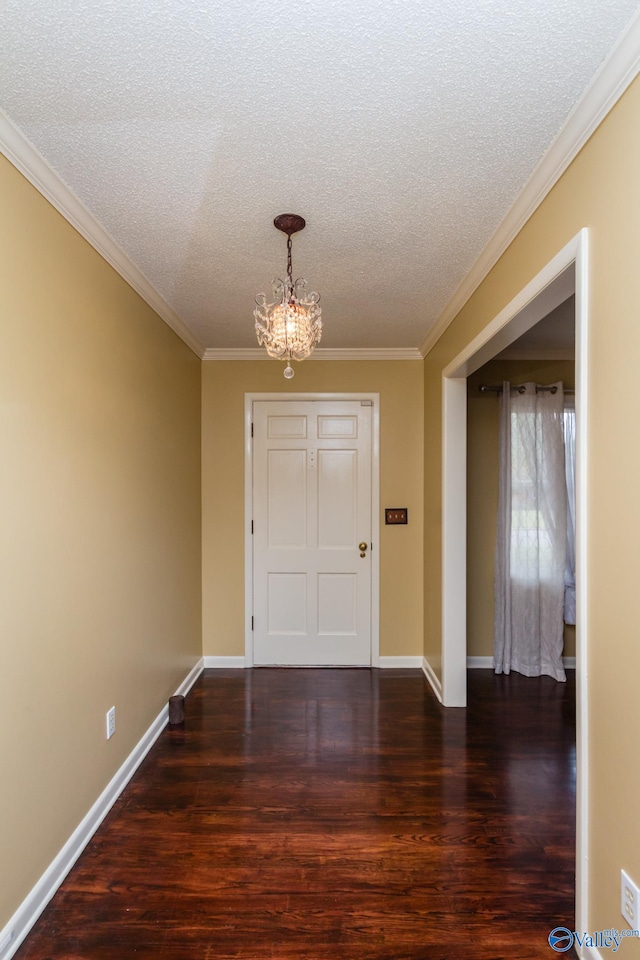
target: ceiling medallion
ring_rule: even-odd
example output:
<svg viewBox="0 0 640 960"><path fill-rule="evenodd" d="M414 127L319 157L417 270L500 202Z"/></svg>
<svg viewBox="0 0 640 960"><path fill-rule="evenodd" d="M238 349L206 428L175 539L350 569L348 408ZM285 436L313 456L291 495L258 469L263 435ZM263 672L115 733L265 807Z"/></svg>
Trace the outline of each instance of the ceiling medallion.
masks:
<svg viewBox="0 0 640 960"><path fill-rule="evenodd" d="M320 342L322 330L321 311L319 305L320 295L315 292L307 292L307 280L300 278L292 281L292 235L304 229L306 223L302 217L294 214L281 214L274 219L275 228L287 234L287 266L286 279L273 279L272 286L274 301L269 303L264 293L258 294L254 314L258 343L265 346L268 355L273 358L288 361L283 376L288 379L294 376L291 360L301 361L309 357L316 345Z"/></svg>

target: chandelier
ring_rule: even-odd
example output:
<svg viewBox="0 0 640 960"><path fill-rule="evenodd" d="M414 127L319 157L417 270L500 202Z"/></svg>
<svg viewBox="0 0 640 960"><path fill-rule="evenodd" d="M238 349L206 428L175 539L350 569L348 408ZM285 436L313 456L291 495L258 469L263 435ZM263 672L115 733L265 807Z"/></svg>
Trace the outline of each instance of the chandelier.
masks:
<svg viewBox="0 0 640 960"><path fill-rule="evenodd" d="M322 330L321 311L319 305L320 295L315 292L307 292L307 280L300 278L292 281L292 235L305 227L305 220L300 216L293 214L282 214L273 219L276 228L287 234L287 271L285 280L277 279L272 280L273 302L268 302L265 294L261 293L255 298L256 306L254 314L258 343L265 346L268 355L273 358L288 361L283 376L290 380L294 375L290 360L300 361L309 357L316 345L320 342Z"/></svg>

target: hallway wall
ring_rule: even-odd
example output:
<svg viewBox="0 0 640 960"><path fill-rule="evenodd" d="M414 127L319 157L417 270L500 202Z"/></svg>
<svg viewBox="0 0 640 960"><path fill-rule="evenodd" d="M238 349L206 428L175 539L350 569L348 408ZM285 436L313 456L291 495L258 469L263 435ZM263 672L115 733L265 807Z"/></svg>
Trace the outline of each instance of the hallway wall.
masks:
<svg viewBox="0 0 640 960"><path fill-rule="evenodd" d="M381 589L380 650L382 656L420 656L422 651L422 515L423 427L422 398L423 366L422 361L340 361L311 359L296 365L295 379L287 382L282 375L283 364L267 360L243 361L203 361L203 646L205 656L244 656L244 392L379 392L381 397L381 510L386 506L408 506L409 525L385 527L381 519L380 567Z"/></svg>
<svg viewBox="0 0 640 960"><path fill-rule="evenodd" d="M640 592L636 578L640 563L640 514L637 507L640 484L640 447L634 441L640 409L637 388L637 367L640 354L638 232L640 214L640 79L636 79L605 119L425 359L425 503L434 505L425 512L425 654L439 670L441 639L441 518L435 505L441 503L441 419L442 371L472 340L583 227L589 230L589 417L587 458L589 574L587 593L589 681L588 710L590 732L589 755L589 930L599 930L623 925L620 913L620 872L622 867L640 884L640 821L628 815L640 793L640 766L631 760L629 744L638 740L637 690L640 679ZM640 959L640 940L631 940L623 946L627 960ZM549 924L570 922L571 918L554 917Z"/></svg>
<svg viewBox="0 0 640 960"><path fill-rule="evenodd" d="M0 420L2 435L0 574L0 634L2 641L0 840L0 930L6 924L201 654L200 537L200 361L100 256L6 160L0 156L0 297ZM116 735L106 742L105 711L116 705Z"/></svg>

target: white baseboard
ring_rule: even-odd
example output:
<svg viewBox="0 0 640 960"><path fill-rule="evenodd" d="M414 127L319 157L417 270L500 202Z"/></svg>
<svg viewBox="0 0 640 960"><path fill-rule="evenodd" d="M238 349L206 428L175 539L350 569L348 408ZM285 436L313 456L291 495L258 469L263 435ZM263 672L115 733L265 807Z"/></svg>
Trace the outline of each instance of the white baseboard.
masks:
<svg viewBox="0 0 640 960"><path fill-rule="evenodd" d="M426 658L423 658L421 666L426 678L439 702L442 703L442 686L441 682L436 675L431 666Z"/></svg>
<svg viewBox="0 0 640 960"><path fill-rule="evenodd" d="M379 656L379 667L382 669L420 669L422 666L423 658L420 656Z"/></svg>
<svg viewBox="0 0 640 960"><path fill-rule="evenodd" d="M576 951L581 960L604 960L603 956L597 948L588 946L579 947L577 943L574 943Z"/></svg>
<svg viewBox="0 0 640 960"><path fill-rule="evenodd" d="M467 656L467 669L494 669L494 658L490 656Z"/></svg>
<svg viewBox="0 0 640 960"><path fill-rule="evenodd" d="M204 669L244 669L246 666L245 656L204 656Z"/></svg>
<svg viewBox="0 0 640 960"><path fill-rule="evenodd" d="M201 674L204 668L203 658L201 657L194 666L185 679L180 685L176 691L176 695L186 696L189 692ZM168 721L168 703L166 707Z"/></svg>
<svg viewBox="0 0 640 960"><path fill-rule="evenodd" d="M471 656L467 658L467 669L494 669L494 658L485 656ZM563 664L566 669L576 669L576 657L563 657Z"/></svg>
<svg viewBox="0 0 640 960"><path fill-rule="evenodd" d="M0 932L0 960L10 960L18 949L39 917L94 834L152 746L168 722L168 702L161 711L81 822L6 925ZM196 681L203 669L202 657L195 665L176 691L176 695L186 695Z"/></svg>
<svg viewBox="0 0 640 960"><path fill-rule="evenodd" d="M404 669L423 668L426 674L425 662L421 656L408 656L404 657L380 656L378 666L382 669ZM245 669L246 661L244 656L204 656L202 665L207 669ZM467 669L493 669L493 657L467 657ZM571 658L562 658L566 669L575 669L575 657Z"/></svg>

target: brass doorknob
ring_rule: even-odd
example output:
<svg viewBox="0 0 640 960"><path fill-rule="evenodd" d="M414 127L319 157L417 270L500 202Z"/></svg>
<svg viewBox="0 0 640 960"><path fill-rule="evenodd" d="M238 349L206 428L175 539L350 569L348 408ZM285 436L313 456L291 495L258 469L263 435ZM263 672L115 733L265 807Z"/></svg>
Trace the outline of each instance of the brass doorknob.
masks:
<svg viewBox="0 0 640 960"><path fill-rule="evenodd" d="M368 544L364 541L359 544L360 553L360 557L363 558L366 556L366 552L368 545Z"/></svg>

